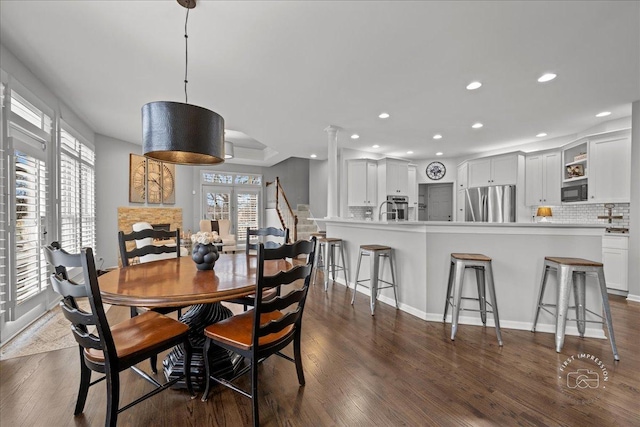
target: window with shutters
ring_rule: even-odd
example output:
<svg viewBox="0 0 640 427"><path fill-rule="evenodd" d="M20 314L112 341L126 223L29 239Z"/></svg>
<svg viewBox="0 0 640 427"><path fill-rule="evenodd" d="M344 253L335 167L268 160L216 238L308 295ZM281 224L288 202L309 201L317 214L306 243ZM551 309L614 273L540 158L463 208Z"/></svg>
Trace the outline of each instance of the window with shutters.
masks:
<svg viewBox="0 0 640 427"><path fill-rule="evenodd" d="M60 134L60 216L61 222L60 239L61 247L69 252L78 253L82 247L96 247L95 207L95 154L92 148L73 136L67 125L62 124Z"/></svg>
<svg viewBox="0 0 640 427"><path fill-rule="evenodd" d="M6 91L5 108L9 113L3 120L3 125L7 127L8 138L3 142L3 148L9 155L4 155L8 189L3 220L5 241L4 246L8 251L5 255L4 272L9 288L2 297L8 320L13 321L28 313L30 317L36 315L33 309L39 307L37 312L44 311L50 296L44 293L49 286L47 266L42 249L54 233L47 235L52 223L50 205L50 180L47 160L50 152L53 122L51 116L33 103L39 101L31 95L29 101L25 93L19 93L9 86Z"/></svg>
<svg viewBox="0 0 640 427"><path fill-rule="evenodd" d="M237 202L237 220L238 228L237 237L238 241L246 241L246 228L258 229L259 225L259 195L257 191L250 192L241 190L237 192L236 204Z"/></svg>

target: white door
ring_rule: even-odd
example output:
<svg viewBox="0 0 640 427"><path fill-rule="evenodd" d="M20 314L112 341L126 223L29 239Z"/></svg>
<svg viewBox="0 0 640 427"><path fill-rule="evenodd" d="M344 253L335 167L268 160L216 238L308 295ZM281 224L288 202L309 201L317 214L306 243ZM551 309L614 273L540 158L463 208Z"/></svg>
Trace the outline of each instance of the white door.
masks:
<svg viewBox="0 0 640 427"><path fill-rule="evenodd" d="M427 185L427 221L452 221L452 183L447 183L445 184L431 184Z"/></svg>
<svg viewBox="0 0 640 427"><path fill-rule="evenodd" d="M22 321L29 322L46 312L47 306L57 298L49 286L47 263L44 258L43 247L50 243L51 236L47 236L47 231L51 226L51 215L48 211L48 169L46 163L46 153L36 148L30 143L11 137L12 153L9 166L12 170L10 179L9 228L10 252L9 256L10 274L9 281L10 285L8 307L10 312L9 319L15 321L23 317Z"/></svg>
<svg viewBox="0 0 640 427"><path fill-rule="evenodd" d="M231 220L231 233L236 235L236 242L243 243L246 238L246 228L259 228L260 218L260 189L251 189L229 186L223 186L203 185L203 206L204 218L213 220L226 219Z"/></svg>

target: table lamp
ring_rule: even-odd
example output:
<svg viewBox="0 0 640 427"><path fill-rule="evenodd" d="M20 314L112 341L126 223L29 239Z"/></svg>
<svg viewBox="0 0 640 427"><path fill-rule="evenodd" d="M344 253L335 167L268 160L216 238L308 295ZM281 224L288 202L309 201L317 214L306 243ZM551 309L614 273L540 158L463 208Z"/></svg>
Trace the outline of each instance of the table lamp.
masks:
<svg viewBox="0 0 640 427"><path fill-rule="evenodd" d="M538 207L537 210L536 216L541 217L540 222L548 222L547 217L551 217L552 215L552 211L550 207L541 206L543 207Z"/></svg>

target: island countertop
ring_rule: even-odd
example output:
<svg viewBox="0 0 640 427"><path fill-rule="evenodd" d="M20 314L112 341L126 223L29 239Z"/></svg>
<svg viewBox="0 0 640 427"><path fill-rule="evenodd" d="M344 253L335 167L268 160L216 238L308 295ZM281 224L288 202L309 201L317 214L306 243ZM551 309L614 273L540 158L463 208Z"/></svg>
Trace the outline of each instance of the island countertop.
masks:
<svg viewBox="0 0 640 427"><path fill-rule="evenodd" d="M565 223L543 222L522 222L500 223L478 222L463 222L441 221L417 221L401 220L397 221L391 220L376 221L351 218L328 218L310 218L308 219L323 223L333 222L338 223L364 224L375 225L422 226L439 226L474 227L521 227L544 228L579 228L598 229L604 231L606 224L579 224Z"/></svg>
<svg viewBox="0 0 640 427"><path fill-rule="evenodd" d="M374 244L389 245L394 251L400 309L425 320L442 322L451 252L482 253L492 258L500 320L503 328L530 330L536 305L545 256L557 256L583 258L598 262L602 260L602 240L606 225L594 224L589 225L548 223L488 223L417 221L372 221L342 218L316 218L317 222L326 226L327 237L340 237L345 242L349 284L353 288L360 245ZM588 276L587 297L588 308L598 311L602 299ZM537 329L541 332L555 332L555 318L542 312ZM465 293L472 297L476 292L475 276L467 273ZM604 338L604 334L600 325L588 324L586 334L590 336ZM465 313L460 319L460 323L482 325L478 315ZM393 303L393 293L389 290L383 290L379 298L382 302ZM567 323L567 334L578 335L576 324ZM368 265L365 259L359 278L368 278ZM388 267L381 273L386 280L390 280ZM358 292L369 292L366 288L358 287ZM487 326L494 325L488 318ZM549 343L553 347L553 337Z"/></svg>

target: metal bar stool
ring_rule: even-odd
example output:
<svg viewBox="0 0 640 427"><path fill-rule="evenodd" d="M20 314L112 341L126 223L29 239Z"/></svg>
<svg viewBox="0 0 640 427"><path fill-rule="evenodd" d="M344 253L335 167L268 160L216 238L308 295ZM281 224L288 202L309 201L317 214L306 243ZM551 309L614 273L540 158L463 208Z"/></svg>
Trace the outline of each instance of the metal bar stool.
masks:
<svg viewBox="0 0 640 427"><path fill-rule="evenodd" d="M349 280L347 276L347 271L344 254L344 245L342 239L336 238L319 237L318 240L319 246L316 270L314 276L314 282L315 284L318 269L322 268L324 272L324 283L325 293L328 289L329 271L331 271L331 277L334 282L336 278L336 271L342 271L345 279L345 284L348 289L349 285ZM338 265L336 261L335 251L338 247L340 249L341 265Z"/></svg>
<svg viewBox="0 0 640 427"><path fill-rule="evenodd" d="M371 281L370 292L370 301L371 315L374 315L375 307L377 298L381 289L393 288L396 307L399 309L396 289L397 288L391 247L379 245L360 245L359 256L357 264L356 278L354 286L354 291L351 303L353 305L355 301L356 291L358 285L368 287L361 282ZM389 282L379 278L379 270L382 266L379 261L381 257L388 258L393 282ZM366 279L358 280L361 262L363 256L371 256L370 269L370 278ZM379 287L379 281L387 285Z"/></svg>
<svg viewBox="0 0 640 427"><path fill-rule="evenodd" d="M532 332L535 332L539 314L541 309L555 316L556 320L556 332L555 337L556 351L560 352L563 346L567 320L576 320L580 336L584 337L586 322L606 324L609 338L615 360L620 360L616 346L604 272L602 263L576 258L554 257L545 257L544 267L541 281L540 290L536 312L533 323ZM605 317L586 308L586 295L585 291L586 283L586 274L595 274L598 280L602 298L602 306ZM558 287L556 294L556 304L542 303L548 276L551 270L556 270ZM576 308L576 319L567 319L567 312L569 308ZM575 306L569 306L570 293L572 286L574 291ZM586 320L586 311L600 319L601 320ZM555 307L555 312L548 309L545 307Z"/></svg>
<svg viewBox="0 0 640 427"><path fill-rule="evenodd" d="M312 277L312 283L315 285L317 274L318 269L320 268L324 269L324 256L323 254L325 245L319 241L320 239L326 237L326 231L320 231L311 233L311 237L316 237L317 245L315 253L314 270Z"/></svg>
<svg viewBox="0 0 640 427"><path fill-rule="evenodd" d="M491 258L481 254L452 253L443 320L445 323L449 305L452 305L452 321L451 340L454 340L458 326L459 312L462 310L480 312L482 322L486 327L486 313L493 313L498 345L503 346L500 327L497 303L495 292ZM476 278L478 293L478 298L462 297L462 293L464 280L464 274L467 268L475 269L476 274ZM461 308L462 299L477 301L479 302L479 309ZM488 286L491 302L486 301L485 289ZM492 309L487 311L487 305Z"/></svg>

